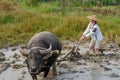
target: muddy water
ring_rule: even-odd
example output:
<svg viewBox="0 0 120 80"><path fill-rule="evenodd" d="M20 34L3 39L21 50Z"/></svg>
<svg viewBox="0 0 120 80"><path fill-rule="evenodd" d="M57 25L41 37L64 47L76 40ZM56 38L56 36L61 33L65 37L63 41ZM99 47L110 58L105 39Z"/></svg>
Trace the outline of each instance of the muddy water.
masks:
<svg viewBox="0 0 120 80"><path fill-rule="evenodd" d="M57 73L58 75L53 77L53 76L49 75L47 80L120 80L120 60L117 58L112 58L107 57L103 59L101 59L100 58L100 62L96 62L95 63L93 59L97 59L95 60L99 61L99 59L94 57L91 59L84 59L84 58L76 60L77 61L73 61L67 60L68 61L63 61L57 65ZM1 63L0 66L1 68L2 63L7 62L12 66L9 67L5 70L0 73L0 80L32 80L30 75L27 70L26 64L24 64L24 62L25 58L21 55L18 49L20 47L14 47L16 48L14 51L12 47L11 47L7 49L0 49L0 52L4 53L6 58L6 60ZM84 55L84 54L88 48L87 45L89 44L85 43L87 44L81 44L79 48L80 48L80 53ZM66 49L65 49L61 52L64 53L66 53L70 50ZM106 65L108 69L106 71L105 67L101 67L101 64ZM69 46L74 45L74 43L70 44L71 42L65 45L67 45L69 44ZM112 52L115 53L120 53L120 52L119 48L118 51ZM19 65L16 69L16 66L14 69L14 65ZM13 57L16 53L18 57ZM111 52L110 50L108 51L106 51L106 53ZM41 77L39 77L39 80L40 80Z"/></svg>
<svg viewBox="0 0 120 80"><path fill-rule="evenodd" d="M5 54L5 58L6 58L5 62L9 63L11 66L6 69L8 70L3 71L0 75L0 80L23 80L21 79L26 80L31 80L31 76L29 74L27 70L27 67L16 68L18 69L13 68L13 65L17 65L15 64L19 65L23 65L24 58L23 58L19 52L18 48L16 47L15 46L15 50L11 50L14 48L2 49L0 51L1 52ZM15 54L20 55L21 57L17 59L13 57Z"/></svg>

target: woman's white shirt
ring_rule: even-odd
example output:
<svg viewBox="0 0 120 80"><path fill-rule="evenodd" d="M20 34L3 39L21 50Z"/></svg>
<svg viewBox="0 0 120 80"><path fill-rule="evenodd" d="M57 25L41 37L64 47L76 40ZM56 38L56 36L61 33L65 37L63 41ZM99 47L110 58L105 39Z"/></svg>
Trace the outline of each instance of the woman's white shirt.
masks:
<svg viewBox="0 0 120 80"><path fill-rule="evenodd" d="M90 22L87 27L83 34L86 38L87 37L92 36L90 37L96 40L103 40L103 36L98 25L96 23L94 26L94 24Z"/></svg>

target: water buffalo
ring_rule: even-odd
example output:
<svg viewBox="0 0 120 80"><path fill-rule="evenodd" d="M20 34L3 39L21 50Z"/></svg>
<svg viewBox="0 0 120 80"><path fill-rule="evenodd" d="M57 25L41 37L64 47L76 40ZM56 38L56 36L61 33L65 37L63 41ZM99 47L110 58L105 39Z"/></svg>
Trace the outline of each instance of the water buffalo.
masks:
<svg viewBox="0 0 120 80"><path fill-rule="evenodd" d="M33 79L33 80L37 80L37 76L35 75L37 75L41 72L44 72L43 77L47 77L48 74L51 66L54 68L52 68L55 75L56 73L56 69L55 62L61 51L62 47L62 45L58 38L52 33L45 31L43 32L41 32L36 34L28 41L27 46L29 51L26 53L22 53L24 52L20 51L22 54L23 55L27 57L26 61L29 73L30 73Z"/></svg>

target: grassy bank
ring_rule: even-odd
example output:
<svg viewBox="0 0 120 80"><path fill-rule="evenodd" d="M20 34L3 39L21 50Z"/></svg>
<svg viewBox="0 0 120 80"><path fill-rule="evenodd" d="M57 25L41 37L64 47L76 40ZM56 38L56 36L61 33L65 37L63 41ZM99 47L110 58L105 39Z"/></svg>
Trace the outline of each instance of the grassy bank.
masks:
<svg viewBox="0 0 120 80"><path fill-rule="evenodd" d="M0 44L1 46L7 44L26 43L30 38L32 36L36 33L38 32L45 31L49 31L55 33L60 39L61 40L74 40L76 39L77 41L82 34L82 32L86 29L86 25L87 27L89 20L85 17L92 14L96 14L95 12L87 10L88 11L84 11L83 8L71 9L67 8L65 9L66 11L64 16L61 16L60 8L58 3L41 3L37 5L39 6L29 7L24 4L25 3L10 2L10 3L5 1L3 5L3 2L0 2L3 6L0 5L1 6L0 11ZM101 32L102 31L104 36L104 40L107 42L110 41L114 41L118 43L120 43L120 14L113 15L114 13L106 15L103 14L105 13L97 14L98 18L99 16L99 21L98 23L101 28Z"/></svg>

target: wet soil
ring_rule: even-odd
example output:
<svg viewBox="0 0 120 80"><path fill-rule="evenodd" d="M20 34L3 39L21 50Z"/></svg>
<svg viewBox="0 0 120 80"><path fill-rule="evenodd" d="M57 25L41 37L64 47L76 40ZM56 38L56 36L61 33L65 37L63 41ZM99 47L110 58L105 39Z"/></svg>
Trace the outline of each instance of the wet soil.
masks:
<svg viewBox="0 0 120 80"><path fill-rule="evenodd" d="M120 48L118 44L114 43L103 43L102 46L103 51L102 55L98 56L95 56L95 55L91 50L88 54L88 46L89 42L85 42L80 44L78 52L82 55L77 57L76 57L69 55L67 56L65 61L58 62L56 65L57 65L57 76L52 76L50 73L46 80L120 80ZM4 48L0 49L0 80L32 80L32 79L29 73L28 73L26 65L24 61L25 61L25 57L24 57L20 54L19 49L21 46L15 46ZM74 41L62 41L63 46L62 53L62 55L57 59L60 59L68 53L74 47L72 46L76 46L76 42ZM39 79L40 80L42 79L41 75L38 75Z"/></svg>

